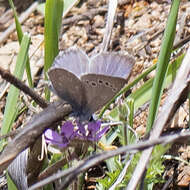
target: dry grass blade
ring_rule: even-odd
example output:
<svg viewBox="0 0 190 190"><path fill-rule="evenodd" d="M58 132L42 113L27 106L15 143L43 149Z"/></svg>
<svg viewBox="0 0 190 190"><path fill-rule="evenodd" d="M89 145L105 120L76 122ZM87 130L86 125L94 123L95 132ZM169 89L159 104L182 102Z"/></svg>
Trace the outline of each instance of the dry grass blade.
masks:
<svg viewBox="0 0 190 190"><path fill-rule="evenodd" d="M118 4L117 0L110 0L109 3L108 9L108 13L106 27L105 34L103 38L102 48L101 51L103 52L107 51L110 41L110 39L112 32L114 22L115 12L116 14L117 4Z"/></svg>
<svg viewBox="0 0 190 190"><path fill-rule="evenodd" d="M28 18L31 13L35 10L38 5L38 2L36 2L32 4L19 18L19 22L22 23ZM16 29L15 24L15 23L13 24L4 32L3 33L0 37L0 44L4 42L11 33Z"/></svg>

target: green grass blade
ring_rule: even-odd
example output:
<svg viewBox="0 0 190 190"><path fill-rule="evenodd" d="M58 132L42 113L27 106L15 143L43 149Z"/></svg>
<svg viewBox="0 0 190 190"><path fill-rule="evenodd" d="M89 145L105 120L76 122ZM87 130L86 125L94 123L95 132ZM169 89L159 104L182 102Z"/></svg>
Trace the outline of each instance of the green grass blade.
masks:
<svg viewBox="0 0 190 190"><path fill-rule="evenodd" d="M21 29L21 24L19 22L17 14L13 3L12 0L9 0L9 3L13 11L14 16L15 20L16 29L19 43L20 44L22 40L23 36L22 27ZM33 87L33 83L31 73L29 58L27 56L26 69L27 77L29 86L32 87Z"/></svg>
<svg viewBox="0 0 190 190"><path fill-rule="evenodd" d="M125 102L127 103L127 99L134 99L134 112L136 112L138 108L145 104L147 102L151 100L152 93L152 89L153 81L155 79L150 79L144 83L141 87L134 92L128 96ZM175 61L169 65L166 78L164 84L164 88L166 88L171 84L174 79L175 74L180 66L183 59L184 55L180 55Z"/></svg>
<svg viewBox="0 0 190 190"><path fill-rule="evenodd" d="M12 85L11 86L9 90L8 95L8 96L6 100L6 103L4 115L3 122L1 130L1 134L3 135L10 131L12 125L17 111L17 104L19 93L19 89L18 89ZM28 35L24 35L22 40L20 49L19 53L17 57L16 65L15 69L14 74L17 78L22 79L25 68L26 63L27 59L27 55L30 42L30 38Z"/></svg>
<svg viewBox="0 0 190 190"><path fill-rule="evenodd" d="M45 37L44 35L45 41L45 65L44 63L45 78L47 79L46 73L52 64L55 57L58 53L58 47L59 35L61 24L63 9L63 0L48 0L46 1L45 10ZM46 99L49 99L50 94L48 89L46 89L45 93Z"/></svg>
<svg viewBox="0 0 190 190"><path fill-rule="evenodd" d="M180 1L178 0L173 0L168 19L166 28L164 34L163 42L161 46L161 49L160 54L158 59L158 63L157 70L155 78L153 85L153 93L152 95L150 108L148 118L146 130L146 133L148 133L151 129L155 119L158 109L160 102L161 97L163 90L163 86L167 71L170 58L172 50L172 48L175 36L176 28L176 24L177 20L178 12Z"/></svg>

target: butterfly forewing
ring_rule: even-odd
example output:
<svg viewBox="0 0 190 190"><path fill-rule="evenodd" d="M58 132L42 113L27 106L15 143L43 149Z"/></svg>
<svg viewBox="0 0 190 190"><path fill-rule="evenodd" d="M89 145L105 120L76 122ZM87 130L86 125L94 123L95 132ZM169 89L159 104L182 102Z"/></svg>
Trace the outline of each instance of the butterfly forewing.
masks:
<svg viewBox="0 0 190 190"><path fill-rule="evenodd" d="M124 55L119 53L110 53L106 52L108 53L101 53L95 56L91 59L90 66L90 73L92 73L106 75L115 77L119 77L127 79L128 78L130 74L135 61L133 57L128 55Z"/></svg>
<svg viewBox="0 0 190 190"><path fill-rule="evenodd" d="M82 105L84 104L83 101L85 101L84 96L84 89L81 81L75 75L68 71L64 69L59 68L56 68L52 69L48 72L49 78L52 84L52 86L58 97L66 101L72 105L73 107L74 112L80 112L81 110Z"/></svg>
<svg viewBox="0 0 190 190"><path fill-rule="evenodd" d="M76 75L79 79L81 75L86 73L89 69L88 70L89 64L89 59L87 55L81 49L74 47L72 47L65 51L59 53L59 54L55 59L53 64L51 68L61 68L73 73L75 75Z"/></svg>

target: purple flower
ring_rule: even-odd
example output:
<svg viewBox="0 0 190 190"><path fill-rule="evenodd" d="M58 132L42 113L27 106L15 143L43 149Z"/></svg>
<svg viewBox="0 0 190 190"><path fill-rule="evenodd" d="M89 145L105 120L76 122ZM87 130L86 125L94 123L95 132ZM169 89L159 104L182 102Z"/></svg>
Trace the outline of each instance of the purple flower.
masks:
<svg viewBox="0 0 190 190"><path fill-rule="evenodd" d="M97 141L100 140L101 137L106 133L109 128L108 126L104 128L104 129L100 131L101 123L102 122L98 121L96 122L90 122L88 125L88 132L87 137L86 135L87 140L93 141Z"/></svg>
<svg viewBox="0 0 190 190"><path fill-rule="evenodd" d="M45 132L45 136L46 142L51 144L56 145L62 148L66 147L69 143L69 141L73 139L75 136L74 130L74 126L73 126L72 122L68 121L69 122L65 122L63 126L61 128L61 134L57 133L57 132L50 129L47 129Z"/></svg>
<svg viewBox="0 0 190 190"><path fill-rule="evenodd" d="M72 122L68 121L69 122L65 122L61 128L61 130L60 134L57 132L50 129L47 129L44 134L45 134L45 136L46 142L51 144L59 146L60 148L64 148L68 145L70 141L74 139L74 138L82 140L97 141L106 133L109 128L108 126L103 128L104 129L100 130L101 124L101 122L100 121L94 122L89 122L88 125L84 125L78 122L76 126L73 125Z"/></svg>

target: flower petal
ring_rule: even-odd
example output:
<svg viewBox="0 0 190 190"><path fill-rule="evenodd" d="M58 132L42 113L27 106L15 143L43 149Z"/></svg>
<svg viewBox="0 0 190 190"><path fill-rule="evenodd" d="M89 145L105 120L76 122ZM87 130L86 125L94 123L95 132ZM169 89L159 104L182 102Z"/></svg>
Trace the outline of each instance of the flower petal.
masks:
<svg viewBox="0 0 190 190"><path fill-rule="evenodd" d="M77 121L78 131L80 133L85 137L86 136L86 132L85 127L84 125L78 122Z"/></svg>
<svg viewBox="0 0 190 190"><path fill-rule="evenodd" d="M94 122L93 120L93 122L89 122L88 124L88 128L89 132L93 132L91 133L93 134L97 133L100 128L101 124L101 121Z"/></svg>
<svg viewBox="0 0 190 190"><path fill-rule="evenodd" d="M63 142L63 140L62 136L57 133L57 132L50 129L47 129L44 134L45 136L45 138L46 142L51 144L56 145L62 148L67 146L68 144L68 140L67 142Z"/></svg>
<svg viewBox="0 0 190 190"><path fill-rule="evenodd" d="M62 141L62 139L61 134L60 136L58 132L57 134L57 132L50 129L47 129L44 134L45 134L45 137L51 141L51 140L54 141L54 140L58 141Z"/></svg>
<svg viewBox="0 0 190 190"><path fill-rule="evenodd" d="M69 122L65 122L61 128L61 135L67 137L65 138L70 139L74 133L74 127L71 121L67 121Z"/></svg>
<svg viewBox="0 0 190 190"><path fill-rule="evenodd" d="M105 127L101 130L101 131L97 133L94 139L94 141L96 141L100 140L103 135L108 131L109 127L109 126Z"/></svg>

